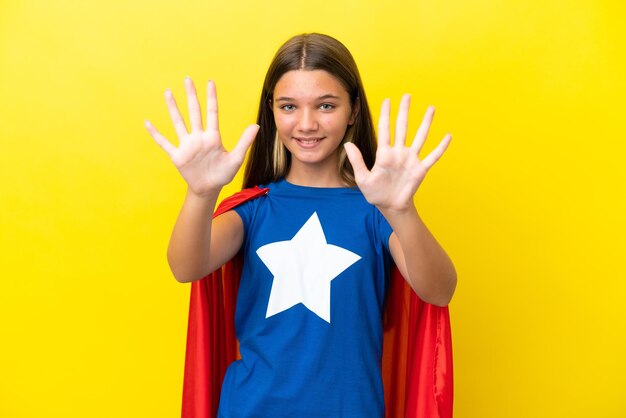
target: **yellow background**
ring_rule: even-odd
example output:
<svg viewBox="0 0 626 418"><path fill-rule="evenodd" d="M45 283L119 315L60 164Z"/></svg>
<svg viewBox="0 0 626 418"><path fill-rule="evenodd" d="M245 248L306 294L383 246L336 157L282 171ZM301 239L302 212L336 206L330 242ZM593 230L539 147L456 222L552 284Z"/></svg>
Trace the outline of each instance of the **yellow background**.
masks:
<svg viewBox="0 0 626 418"><path fill-rule="evenodd" d="M231 149L244 126L253 122L262 80L275 49L291 35L309 31L325 32L342 40L357 59L375 118L382 98L391 97L396 106L403 91L414 94L411 129L415 129L428 103L438 108L427 147L429 151L448 130L454 134L451 146L416 195L420 213L455 262L460 282L451 306L454 333L456 417L626 417L626 317L624 124L626 13L623 1L398 1L388 4L378 1L253 2L229 1L48 1L2 0L0 8L0 250L2 274L0 293L0 417L174 417L179 415L189 286L176 283L168 269L164 251L186 187L171 163L143 129L146 117L172 139L174 134L161 93L169 87L183 104L183 77L190 74L203 91L208 78L216 80L220 97L222 134ZM237 190L239 178L227 192Z"/></svg>

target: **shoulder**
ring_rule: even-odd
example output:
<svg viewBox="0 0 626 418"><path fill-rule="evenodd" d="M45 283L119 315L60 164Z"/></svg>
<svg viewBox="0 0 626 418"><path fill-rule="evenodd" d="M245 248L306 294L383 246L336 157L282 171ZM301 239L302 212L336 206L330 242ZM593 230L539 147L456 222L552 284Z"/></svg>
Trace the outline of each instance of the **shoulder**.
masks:
<svg viewBox="0 0 626 418"><path fill-rule="evenodd" d="M213 217L216 217L235 208L240 206L246 202L254 200L261 196L265 195L269 192L269 188L256 186L252 188L244 189L228 197L221 202L215 212Z"/></svg>

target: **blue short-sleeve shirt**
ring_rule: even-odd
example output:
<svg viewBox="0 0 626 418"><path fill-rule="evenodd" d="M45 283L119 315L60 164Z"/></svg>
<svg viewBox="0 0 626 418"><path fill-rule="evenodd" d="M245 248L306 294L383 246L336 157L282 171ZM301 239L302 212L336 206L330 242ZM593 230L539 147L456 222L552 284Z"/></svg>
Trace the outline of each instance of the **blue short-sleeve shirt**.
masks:
<svg viewBox="0 0 626 418"><path fill-rule="evenodd" d="M382 336L382 315L386 281L391 260L388 245L392 229L378 209L368 203L357 188L315 188L294 185L282 180L268 186L269 194L245 203L235 209L244 224L244 265L238 296L235 323L242 358L229 366L223 383L218 416L226 418L255 417L381 417L385 414L381 372Z"/></svg>

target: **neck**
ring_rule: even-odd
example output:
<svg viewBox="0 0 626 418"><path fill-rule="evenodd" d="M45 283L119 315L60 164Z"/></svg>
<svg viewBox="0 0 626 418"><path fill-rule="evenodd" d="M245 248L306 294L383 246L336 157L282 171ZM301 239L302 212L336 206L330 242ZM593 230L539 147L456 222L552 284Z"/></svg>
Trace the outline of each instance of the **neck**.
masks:
<svg viewBox="0 0 626 418"><path fill-rule="evenodd" d="M290 183L301 186L314 187L332 187L346 187L346 185L342 179L336 164L331 166L321 167L299 164L292 160L292 164L288 173L284 178Z"/></svg>

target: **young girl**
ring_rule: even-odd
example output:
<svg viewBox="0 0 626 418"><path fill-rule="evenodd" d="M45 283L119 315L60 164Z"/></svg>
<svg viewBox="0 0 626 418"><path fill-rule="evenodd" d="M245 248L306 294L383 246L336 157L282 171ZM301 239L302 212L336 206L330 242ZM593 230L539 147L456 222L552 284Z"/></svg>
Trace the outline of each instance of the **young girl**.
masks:
<svg viewBox="0 0 626 418"><path fill-rule="evenodd" d="M185 81L191 129L187 129L171 92L166 90L166 102L181 145L175 147L147 121L148 132L167 153L187 183L188 190L170 240L167 257L177 281L190 282L207 276L241 251L244 259L235 320L241 358L230 365L223 382L218 417L383 417L385 408L380 368L382 347L382 315L389 268L393 262L409 285L425 303L446 307L456 287L456 274L452 262L422 222L412 200L426 173L446 150L451 138L449 133L431 153L421 160L418 155L426 138L435 110L429 107L413 141L405 143L410 96L402 97L391 144L389 100L382 102L377 148L371 115L356 65L349 51L339 41L321 34L305 34L290 39L278 50L267 72L260 100L257 123L246 128L234 150L226 152L220 138L215 84L209 81L205 130L194 84L188 77ZM251 146L243 186L247 188L259 185L270 190L263 196L246 202L212 220L212 216L220 190L234 178Z"/></svg>

